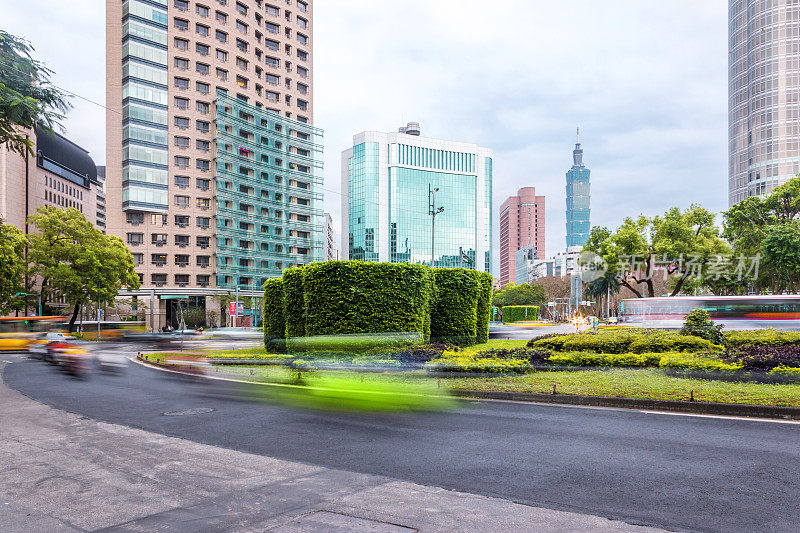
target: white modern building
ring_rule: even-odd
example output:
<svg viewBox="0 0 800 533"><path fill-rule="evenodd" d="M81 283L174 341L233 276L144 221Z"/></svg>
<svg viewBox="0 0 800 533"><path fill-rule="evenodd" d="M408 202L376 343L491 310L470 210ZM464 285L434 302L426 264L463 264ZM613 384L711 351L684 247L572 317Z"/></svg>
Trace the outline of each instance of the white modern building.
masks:
<svg viewBox="0 0 800 533"><path fill-rule="evenodd" d="M469 267L492 273L492 150L474 144L422 137L417 123L410 123L397 132L387 133L368 131L354 135L353 147L342 153L342 258L374 261L422 263L439 267Z"/></svg>

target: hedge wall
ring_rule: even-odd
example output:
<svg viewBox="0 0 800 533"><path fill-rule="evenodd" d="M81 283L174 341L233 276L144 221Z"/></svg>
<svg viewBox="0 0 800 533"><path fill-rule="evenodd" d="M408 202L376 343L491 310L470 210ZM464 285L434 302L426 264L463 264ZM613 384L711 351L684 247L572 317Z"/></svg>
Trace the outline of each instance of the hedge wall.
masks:
<svg viewBox="0 0 800 533"><path fill-rule="evenodd" d="M476 343L481 344L489 341L489 322L492 316L492 307L491 303L492 297L492 284L493 278L490 273L474 271L473 269L474 274L477 278L481 286L478 299L476 321Z"/></svg>
<svg viewBox="0 0 800 533"><path fill-rule="evenodd" d="M539 316L539 306L504 306L502 309L502 318L504 323L510 323L520 321L538 320Z"/></svg>
<svg viewBox="0 0 800 533"><path fill-rule="evenodd" d="M482 286L477 276L473 274L471 270L460 268L441 268L434 270L436 290L436 296L431 313L431 339L438 342L448 342L460 345L475 344L477 336L477 319L478 301Z"/></svg>
<svg viewBox="0 0 800 533"><path fill-rule="evenodd" d="M304 273L305 267L295 267L284 270L283 276L284 302L285 326L285 338L305 336L306 332L305 319L305 301L303 289Z"/></svg>
<svg viewBox="0 0 800 533"><path fill-rule="evenodd" d="M347 334L400 332L419 333L427 339L430 334L430 304L433 291L433 275L430 269L422 265L403 263L384 263L353 261L328 261L304 266L303 291L305 295L305 334L309 336Z"/></svg>
<svg viewBox="0 0 800 533"><path fill-rule="evenodd" d="M284 339L286 334L286 324L284 314L284 291L282 278L271 278L266 281L264 285L263 319L264 337L265 346L271 347L271 342L275 339Z"/></svg>

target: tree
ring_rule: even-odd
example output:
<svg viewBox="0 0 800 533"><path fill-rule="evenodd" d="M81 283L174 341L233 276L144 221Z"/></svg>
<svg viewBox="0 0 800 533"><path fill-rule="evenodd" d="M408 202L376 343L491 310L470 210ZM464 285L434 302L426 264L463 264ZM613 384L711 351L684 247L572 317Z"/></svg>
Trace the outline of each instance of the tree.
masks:
<svg viewBox="0 0 800 533"><path fill-rule="evenodd" d="M24 156L26 151L33 155L33 142L25 133L37 124L46 131L52 132L55 125L62 129L60 122L70 107L66 94L51 83L50 78L52 71L30 56L33 49L27 41L0 30L0 143L7 145L10 150Z"/></svg>
<svg viewBox="0 0 800 533"><path fill-rule="evenodd" d="M722 332L722 325L714 325L707 311L700 309L696 309L688 314L680 333L682 335L694 336L706 339L717 345L724 345L725 341Z"/></svg>
<svg viewBox="0 0 800 533"><path fill-rule="evenodd" d="M89 302L111 303L123 286L136 290L140 285L138 276L135 272L132 256L119 237L104 235L87 221L77 209L60 210L46 205L28 219L38 232L30 236L30 248L28 256L33 272L39 277L43 303L62 297L73 309L69 327L71 332L81 306Z"/></svg>
<svg viewBox="0 0 800 533"><path fill-rule="evenodd" d="M745 256L750 258L763 257L765 262L760 266L757 278L748 280L738 280L741 288L749 283L751 287L760 290L769 290L774 293L798 290L797 258L800 254L800 239L796 239L800 217L800 177L797 177L777 188L768 197L750 197L735 205L724 213L723 234L732 245L737 256Z"/></svg>
<svg viewBox="0 0 800 533"><path fill-rule="evenodd" d="M492 301L492 305L499 307L514 305L528 305L541 306L545 304L546 300L543 288L538 285L532 285L526 284L516 285L509 283L504 289L495 292Z"/></svg>
<svg viewBox="0 0 800 533"><path fill-rule="evenodd" d="M17 294L24 291L23 286L23 277L25 268L23 257L26 240L21 231L13 226L4 224L0 218L0 314L6 314L13 310L21 308Z"/></svg>
<svg viewBox="0 0 800 533"><path fill-rule="evenodd" d="M606 261L608 268L607 273L614 275L618 285L626 288L637 297L654 297L656 286L654 276L659 271L665 276L676 276L677 280L670 296L679 294L683 285L690 276L701 273L704 267L715 257L730 257L730 249L721 238L714 222L714 215L696 204L682 212L678 207L671 208L663 215L650 218L641 216L637 219L627 218L614 234L606 228L600 227L593 228L584 250L596 253Z"/></svg>
<svg viewBox="0 0 800 533"><path fill-rule="evenodd" d="M585 287L584 291L585 295L591 299L595 299L599 304L596 313L598 317L606 313L605 301L609 300L607 308L610 310L610 297L619 291L619 284L617 283L614 274L607 274L588 283Z"/></svg>

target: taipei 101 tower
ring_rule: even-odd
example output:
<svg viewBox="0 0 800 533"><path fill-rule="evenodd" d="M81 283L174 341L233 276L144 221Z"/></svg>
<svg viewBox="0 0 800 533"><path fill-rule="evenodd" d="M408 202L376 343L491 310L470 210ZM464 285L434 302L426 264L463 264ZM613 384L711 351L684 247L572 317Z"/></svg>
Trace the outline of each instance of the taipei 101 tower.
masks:
<svg viewBox="0 0 800 533"><path fill-rule="evenodd" d="M583 165L583 152L579 139L579 129L573 154L573 165L566 175L566 243L568 248L574 246L584 246L588 240L590 229L590 170Z"/></svg>

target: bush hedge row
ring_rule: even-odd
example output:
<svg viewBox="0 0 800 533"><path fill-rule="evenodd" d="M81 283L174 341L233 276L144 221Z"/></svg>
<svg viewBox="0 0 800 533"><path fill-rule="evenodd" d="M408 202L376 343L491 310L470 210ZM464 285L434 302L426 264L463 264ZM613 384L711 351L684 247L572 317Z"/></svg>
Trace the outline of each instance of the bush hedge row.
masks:
<svg viewBox="0 0 800 533"><path fill-rule="evenodd" d="M724 332L723 335L726 346L730 351L744 346L800 346L800 332L794 331L781 331L770 328L766 329L747 331L741 330Z"/></svg>
<svg viewBox="0 0 800 533"><path fill-rule="evenodd" d="M528 343L528 347L546 349L562 352L573 352L580 351L611 354L634 353L695 352L710 351L717 352L722 351L722 347L715 345L709 341L698 337L681 335L675 332L638 330L613 330L593 333L558 335L544 338L533 339Z"/></svg>
<svg viewBox="0 0 800 533"><path fill-rule="evenodd" d="M419 338L464 345L488 341L488 324L491 312L491 275L468 269L432 269L426 266L406 263L383 263L352 261L329 261L286 269L282 276L284 337L322 336L385 333L418 333ZM280 304L276 291L277 283L268 282L265 286L265 324L271 319L269 337L277 338L272 328L279 328L279 318L273 307ZM265 341L269 334L265 326Z"/></svg>
<svg viewBox="0 0 800 533"><path fill-rule="evenodd" d="M265 345L269 346L271 341L278 339L284 339L286 335L286 323L284 313L284 284L282 278L273 278L266 281L264 285L263 320L264 337Z"/></svg>
<svg viewBox="0 0 800 533"><path fill-rule="evenodd" d="M539 319L539 306L504 306L502 309L502 318L504 323L511 323L521 321L534 321Z"/></svg>

